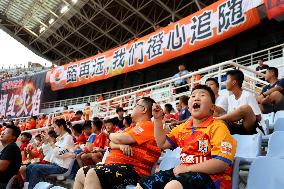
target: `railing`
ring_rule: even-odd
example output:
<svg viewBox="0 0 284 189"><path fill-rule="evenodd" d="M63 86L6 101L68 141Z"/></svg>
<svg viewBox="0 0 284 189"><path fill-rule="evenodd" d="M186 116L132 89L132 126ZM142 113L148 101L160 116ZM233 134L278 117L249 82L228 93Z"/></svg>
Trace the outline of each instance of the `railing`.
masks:
<svg viewBox="0 0 284 189"><path fill-rule="evenodd" d="M246 66L252 65L256 63L261 58L265 60L263 61L270 60L283 56L283 52L284 44L281 44L276 46L247 55L233 59L230 61ZM100 95L101 94L96 94L98 95L94 95L82 97L63 100L50 102L42 103L40 108L44 109L60 107L73 105L86 103L89 102L97 102ZM104 98L106 99L110 99L116 96L120 96L124 94L127 94L131 92L138 91L139 89L146 88L150 86L154 86L160 83L165 80L169 80L172 78L168 78L164 79L148 83L141 85L114 91L106 93L103 94Z"/></svg>
<svg viewBox="0 0 284 189"><path fill-rule="evenodd" d="M191 83L189 84L190 90L184 93L175 94L174 91L176 89L172 84L177 80L184 78L195 78L196 75L200 75L203 81L204 80L210 77L214 77L218 78L218 79L221 84L221 76L226 74L225 73L229 70L236 68L240 69L250 73L245 75L246 80L244 86L248 90L253 91L257 88L255 84L258 83L266 84L268 83L256 78L259 76L263 77L264 74L255 71L245 66L235 63L231 61L226 62L201 69L197 71L175 79L171 79L158 84L140 89L136 91L130 92L127 94L116 96L116 97L92 104L94 111L94 115L101 117L110 117L115 115L115 108L117 105L121 106L125 106L125 109L130 113L137 100L141 97L136 95L144 92L145 96L149 96L153 98L155 94L158 98L154 99L159 103L163 104L164 103L173 103L176 99L182 95L188 95L195 84L201 82L200 80L198 81L191 79ZM157 89L165 89L167 92L167 96L166 94L164 98L162 94L156 93ZM163 93L163 90L160 90L160 93Z"/></svg>
<svg viewBox="0 0 284 189"><path fill-rule="evenodd" d="M176 88L171 84L176 80L184 78L195 78L196 75L201 75L203 81L209 77L213 77L218 78L220 84L222 85L221 79L222 75L225 75L227 71L235 68L240 69L245 72L245 81L243 87L244 89L249 91L253 93L261 89L255 85L261 83L264 85L268 83L257 78L260 76L262 77L265 75L252 69L248 67L235 63L231 61L226 62L222 63L198 70L198 71L183 76L179 78L167 80L167 81L132 92L109 99L99 102L93 105L94 113L96 116L105 118L107 117L111 117L116 115L115 111L115 107L111 106L111 101L116 101L120 104L129 104L125 108L130 114L139 97L136 96L136 94L141 92L150 91L146 96L150 96L153 97L153 93L150 92L155 90L152 89L165 89L168 93L168 95L160 98L156 99L156 102L161 104L170 103L175 103L177 98L183 95L189 95L191 90L194 86L194 84L201 82L200 80L198 81L191 79L190 85L190 90L183 93L176 94L173 92ZM53 120L56 116L63 112L55 112L57 113L52 113L48 115L48 119ZM47 127L39 129L35 129L27 132L39 132L43 130L47 130L49 128ZM284 66L284 64L278 66L280 67ZM124 98L128 96L130 98Z"/></svg>

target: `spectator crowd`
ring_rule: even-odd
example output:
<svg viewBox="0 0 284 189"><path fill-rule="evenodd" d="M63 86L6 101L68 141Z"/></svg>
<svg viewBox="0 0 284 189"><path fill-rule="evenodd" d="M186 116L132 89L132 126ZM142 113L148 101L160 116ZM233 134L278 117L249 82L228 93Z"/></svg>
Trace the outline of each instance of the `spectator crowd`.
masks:
<svg viewBox="0 0 284 189"><path fill-rule="evenodd" d="M117 117L109 118L97 118L89 102L84 109L75 112L65 107L62 112L52 119L45 115L33 116L20 122L12 121L0 125L2 150L0 154L0 189L4 188L13 175L18 175L18 185L28 184L28 189L33 189L37 183L44 181L50 174L61 174L65 172L72 166L70 178L74 180L74 189L88 188L122 188L128 185L136 185L136 188L164 188L168 189L191 188L213 188L230 189L232 182L232 171L237 143L231 135L235 134L250 135L260 132L264 132L261 123L261 114L284 110L284 81L278 78L278 69L274 67L266 67L265 79L269 84L263 88L260 94L254 95L243 89L244 73L239 70L231 70L227 72L226 88L230 95L219 95L221 85L216 78L207 78L204 85L200 84L193 86L190 96L184 95L179 96L178 103L174 104L167 103L162 106L149 97L143 97L138 100L132 110L131 115L126 115L125 111L121 106L116 108ZM171 149L181 147L180 159L181 164L172 169L154 173L150 171L166 148ZM175 82L175 86L182 86L176 93L186 92L189 88L183 86L189 80L183 79ZM175 79L188 74L184 65L179 65L179 74L174 75ZM38 132L35 136L30 133L31 130L41 128L47 126L48 130Z"/></svg>

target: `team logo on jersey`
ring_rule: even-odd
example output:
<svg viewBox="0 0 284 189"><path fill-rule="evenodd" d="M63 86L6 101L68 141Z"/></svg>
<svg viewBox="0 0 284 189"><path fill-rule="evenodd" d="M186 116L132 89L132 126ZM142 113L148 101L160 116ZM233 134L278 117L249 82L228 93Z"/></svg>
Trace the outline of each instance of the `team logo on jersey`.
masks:
<svg viewBox="0 0 284 189"><path fill-rule="evenodd" d="M221 151L224 155L225 154L231 155L232 153L232 144L228 142L223 142L225 141L221 142Z"/></svg>
<svg viewBox="0 0 284 189"><path fill-rule="evenodd" d="M198 151L204 154L208 152L208 140L198 140Z"/></svg>

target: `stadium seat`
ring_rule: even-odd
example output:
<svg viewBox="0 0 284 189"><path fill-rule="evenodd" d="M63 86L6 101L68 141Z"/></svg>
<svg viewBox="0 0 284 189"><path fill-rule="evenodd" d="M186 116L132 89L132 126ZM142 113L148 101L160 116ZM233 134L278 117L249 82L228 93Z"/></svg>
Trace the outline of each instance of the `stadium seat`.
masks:
<svg viewBox="0 0 284 189"><path fill-rule="evenodd" d="M282 118L284 118L284 110L280 111L277 111L274 116L273 122L274 123L270 125L270 129L274 129L275 125L276 125L278 120Z"/></svg>
<svg viewBox="0 0 284 189"><path fill-rule="evenodd" d="M6 187L6 189L12 189L12 186L17 177L17 175L14 175L9 181Z"/></svg>
<svg viewBox="0 0 284 189"><path fill-rule="evenodd" d="M267 155L265 156L272 157L279 157L284 158L284 149L282 145L284 144L284 131L274 131L276 132L272 133L270 138L268 142L268 146Z"/></svg>
<svg viewBox="0 0 284 189"><path fill-rule="evenodd" d="M261 134L257 134L253 135L233 135L233 136L237 141L237 148L233 170L232 183L232 189L238 189L239 181L239 170L242 169L247 169L248 167L251 163L256 157L261 155Z"/></svg>
<svg viewBox="0 0 284 189"><path fill-rule="evenodd" d="M273 126L275 132L276 131L284 131L284 117L282 118L283 117L279 118L275 121L275 122Z"/></svg>
<svg viewBox="0 0 284 189"><path fill-rule="evenodd" d="M267 120L268 124L267 122L268 126L272 127L270 126L272 126L274 122L274 118L275 114L276 113L272 112L267 114L262 114L262 121L263 119L266 123Z"/></svg>
<svg viewBox="0 0 284 189"><path fill-rule="evenodd" d="M284 168L283 170L284 164L284 159L277 158L273 157L258 157L252 164L249 171L247 186L247 189L283 189L284 183L283 174L284 176Z"/></svg>
<svg viewBox="0 0 284 189"><path fill-rule="evenodd" d="M66 172L62 174L52 174L48 176L51 177L56 177L58 181L59 180L63 180L67 178L71 173L73 165L74 165L75 159L72 159L72 160L67 171L68 172Z"/></svg>
<svg viewBox="0 0 284 189"><path fill-rule="evenodd" d="M53 186L53 187L49 189L67 189L65 187L57 186Z"/></svg>
<svg viewBox="0 0 284 189"><path fill-rule="evenodd" d="M50 189L53 185L51 183L45 182L40 182L38 183L37 183L33 189Z"/></svg>

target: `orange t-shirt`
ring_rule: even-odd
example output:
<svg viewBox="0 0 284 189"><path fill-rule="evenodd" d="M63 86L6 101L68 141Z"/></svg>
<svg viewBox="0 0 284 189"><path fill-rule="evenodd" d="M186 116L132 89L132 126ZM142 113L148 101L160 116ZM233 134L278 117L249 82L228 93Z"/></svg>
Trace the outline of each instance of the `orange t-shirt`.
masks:
<svg viewBox="0 0 284 189"><path fill-rule="evenodd" d="M36 128L36 121L33 119L31 119L28 125L28 130L31 130Z"/></svg>
<svg viewBox="0 0 284 189"><path fill-rule="evenodd" d="M84 110L85 116L85 120L90 120L90 115L92 111L91 107L86 107Z"/></svg>
<svg viewBox="0 0 284 189"><path fill-rule="evenodd" d="M151 169L154 164L160 156L160 150L157 146L154 136L154 124L150 121L143 122L137 123L135 127L126 130L125 132L129 134L137 143L131 145L133 152L133 156L128 156L124 155L122 151L118 149L111 149L109 154L106 159L105 164L130 164L134 165L135 171L142 177L150 175Z"/></svg>
<svg viewBox="0 0 284 189"><path fill-rule="evenodd" d="M21 127L20 126L21 131L25 131L26 129L26 125L27 127L26 122L22 122Z"/></svg>

